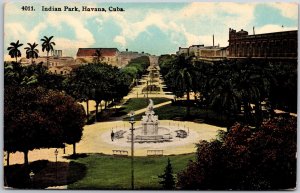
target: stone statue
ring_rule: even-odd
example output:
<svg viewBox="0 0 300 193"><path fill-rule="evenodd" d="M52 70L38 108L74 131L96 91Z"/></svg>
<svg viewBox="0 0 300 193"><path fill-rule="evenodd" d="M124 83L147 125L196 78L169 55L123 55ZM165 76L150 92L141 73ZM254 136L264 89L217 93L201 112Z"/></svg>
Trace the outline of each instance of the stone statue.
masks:
<svg viewBox="0 0 300 193"><path fill-rule="evenodd" d="M149 112L152 112L153 110L153 105L154 107L153 100L151 99L149 99L149 104L147 108L148 113Z"/></svg>

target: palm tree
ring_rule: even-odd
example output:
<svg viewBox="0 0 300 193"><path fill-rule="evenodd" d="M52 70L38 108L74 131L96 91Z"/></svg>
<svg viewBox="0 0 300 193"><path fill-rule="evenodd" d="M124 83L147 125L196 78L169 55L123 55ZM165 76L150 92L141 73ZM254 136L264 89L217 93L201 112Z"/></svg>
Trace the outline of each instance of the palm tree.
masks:
<svg viewBox="0 0 300 193"><path fill-rule="evenodd" d="M101 57L102 53L101 55L101 50L99 49L98 48L95 52L94 57L95 55L94 62L99 64L100 62Z"/></svg>
<svg viewBox="0 0 300 193"><path fill-rule="evenodd" d="M224 113L225 113L227 120L227 130L229 130L232 125L231 119L233 114L239 111L240 101L240 94L237 89L237 79L238 77L236 72L235 74L226 63L221 65L216 68L216 73L215 77L211 79L209 83L211 88L212 88L210 98L210 102L213 107L216 107L219 112Z"/></svg>
<svg viewBox="0 0 300 193"><path fill-rule="evenodd" d="M54 50L53 47L55 44L56 43L50 40L54 37L52 36L48 38L47 36L43 36L45 37L40 40L43 42L42 45L42 49L43 53L46 49L47 54L47 68L49 64L49 52Z"/></svg>
<svg viewBox="0 0 300 193"><path fill-rule="evenodd" d="M38 53L39 53L38 49L35 48L39 45L34 42L33 44L28 43L26 43L30 46L28 47L23 48L26 50L26 57L27 59L31 58L31 64L33 64L33 60L34 58L38 58Z"/></svg>
<svg viewBox="0 0 300 193"><path fill-rule="evenodd" d="M12 42L10 44L11 46L6 49L9 50L9 54L11 57L12 58L16 58L16 64L17 62L17 58L20 57L21 57L21 53L19 49L17 49L23 45L24 44L19 44L19 39L16 43Z"/></svg>
<svg viewBox="0 0 300 193"><path fill-rule="evenodd" d="M186 93L187 97L187 102L186 117L189 117L190 115L190 92L191 92L195 82L195 76L196 78L195 72L194 63L193 65L192 57L188 57L184 55L179 55L175 60L175 62L172 70L175 76L175 84L178 89L179 87L179 91L182 90Z"/></svg>

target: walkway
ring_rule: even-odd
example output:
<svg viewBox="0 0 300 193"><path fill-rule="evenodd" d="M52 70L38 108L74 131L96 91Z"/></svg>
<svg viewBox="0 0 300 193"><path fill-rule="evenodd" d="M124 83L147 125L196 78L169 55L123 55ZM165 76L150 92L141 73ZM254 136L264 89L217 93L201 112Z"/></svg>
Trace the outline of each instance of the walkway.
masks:
<svg viewBox="0 0 300 193"><path fill-rule="evenodd" d="M123 99L122 104L119 105L116 106L116 108L120 108L121 106L123 104L127 102L127 100L131 99L132 98L143 98L147 97L147 94L142 92L143 89L146 85L147 80L149 83L150 79L149 75L145 75L139 80L140 84L133 87L131 91L129 92L127 96L123 97ZM162 88L164 86L164 82L161 78L157 78L157 83L160 88L160 92L148 92L148 98L163 98L174 99L174 95L169 93L164 92ZM154 66L157 65L158 61L158 59L159 58L151 56L153 57L150 57L150 66ZM96 110L95 105L96 105L94 101L90 100L89 103L89 111L94 111ZM87 103L83 102L79 104L82 104L86 112L86 104ZM104 106L104 102L102 102L102 106ZM141 113L144 112L146 111L141 111ZM100 107L99 110L100 112Z"/></svg>
<svg viewBox="0 0 300 193"><path fill-rule="evenodd" d="M171 104L171 101L166 101L168 102L161 103L153 106L154 109L157 108L170 104ZM135 112L135 115L140 114L146 112L147 108L146 107L144 108L133 112Z"/></svg>

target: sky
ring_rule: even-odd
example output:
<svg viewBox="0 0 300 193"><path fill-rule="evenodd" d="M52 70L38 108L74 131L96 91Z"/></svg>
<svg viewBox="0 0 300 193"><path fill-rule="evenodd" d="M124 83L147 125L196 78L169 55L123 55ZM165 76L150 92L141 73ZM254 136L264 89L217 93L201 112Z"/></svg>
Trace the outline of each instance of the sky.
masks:
<svg viewBox="0 0 300 193"><path fill-rule="evenodd" d="M248 31L250 35L253 34L253 26L255 26L255 34L293 30L298 30L298 5L295 3L271 3L267 2L263 3L211 2L193 2L185 3L181 2L165 3L160 2L150 3L100 3L92 2L76 3L72 2L68 3L49 3L26 3L27 6L33 6L34 11L23 11L21 8L25 3L9 2L4 5L4 60L9 59L7 48L11 42L15 42L18 40L25 45L21 46L22 56L26 56L24 48L29 43L35 42L39 44L40 55L47 55L41 49L41 43L40 39L44 36L54 36L53 40L56 44L55 49L63 50L63 55L75 57L77 52L78 48L118 48L120 52L125 50L143 52L156 55L175 53L179 47L187 47L191 45L203 44L210 47L213 43L213 34L215 45L228 46L228 37L229 27L239 31L242 29ZM101 8L105 8L107 12L82 12L82 6ZM57 8L62 8L62 12L46 11L42 11L42 6L47 7L53 6ZM122 8L126 11L120 12L109 12L108 7L117 7ZM76 7L81 11L64 11L64 6L72 7Z"/></svg>

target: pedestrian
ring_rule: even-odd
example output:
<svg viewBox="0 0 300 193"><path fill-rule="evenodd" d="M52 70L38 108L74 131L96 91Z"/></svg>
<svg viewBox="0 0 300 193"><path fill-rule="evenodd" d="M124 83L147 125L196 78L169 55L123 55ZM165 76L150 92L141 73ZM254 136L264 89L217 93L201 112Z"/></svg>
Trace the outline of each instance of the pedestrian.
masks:
<svg viewBox="0 0 300 193"><path fill-rule="evenodd" d="M111 135L111 139L113 142L114 138L114 133L112 129Z"/></svg>

